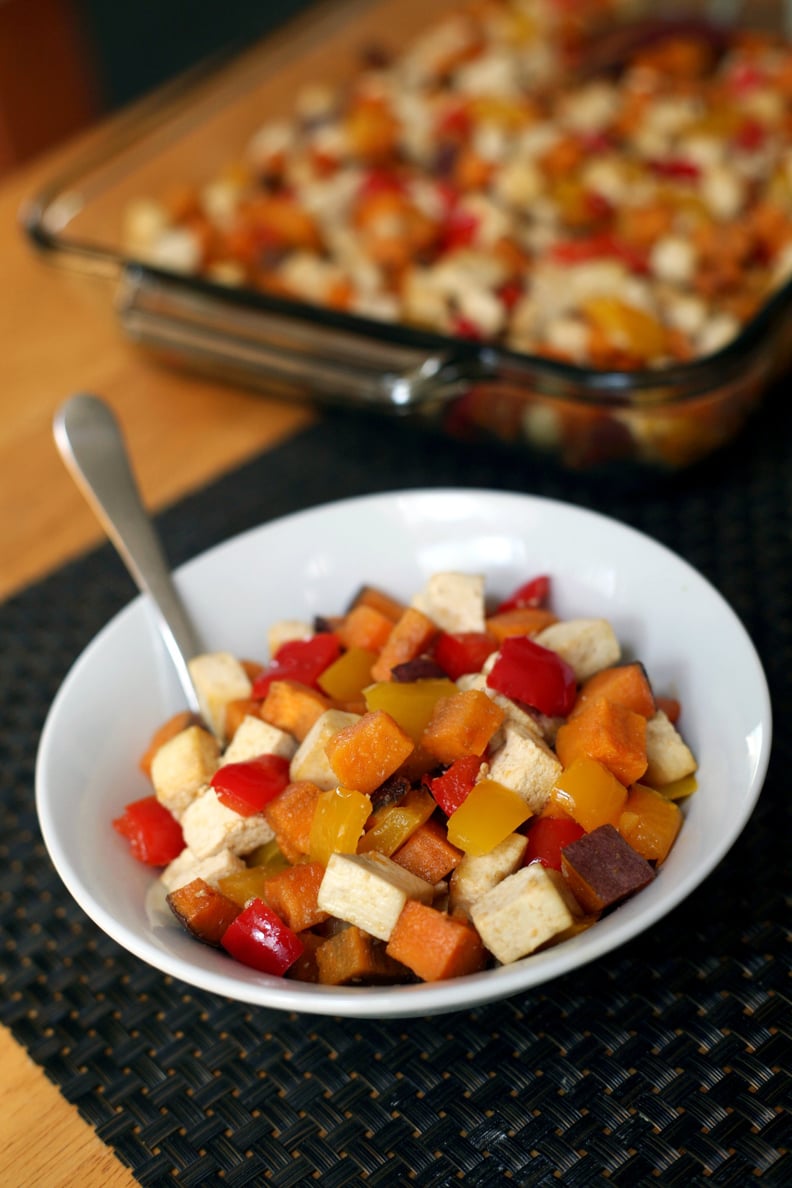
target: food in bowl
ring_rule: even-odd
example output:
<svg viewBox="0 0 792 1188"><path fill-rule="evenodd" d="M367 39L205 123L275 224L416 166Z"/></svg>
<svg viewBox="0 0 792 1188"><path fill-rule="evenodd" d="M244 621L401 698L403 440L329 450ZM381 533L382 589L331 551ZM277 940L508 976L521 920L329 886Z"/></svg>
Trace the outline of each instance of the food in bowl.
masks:
<svg viewBox="0 0 792 1188"><path fill-rule="evenodd" d="M155 793L129 805L114 824L140 860L158 868L172 912L196 938L261 971L328 986L440 981L515 961L577 934L653 881L683 825L679 802L695 789L696 760L677 728L679 703L655 693L640 662L626 659L607 618L560 618L552 611L550 578L533 577L495 608L488 606L481 574L437 572L408 604L365 586L345 613L311 623L281 620L270 629L271 662L263 666L220 652L197 657L191 665L204 717L180 713L157 732L141 762Z"/></svg>
<svg viewBox="0 0 792 1188"><path fill-rule="evenodd" d="M619 0L583 0L577 5L490 0L445 15L400 52L372 52L343 90L313 86L299 95L292 118L266 121L223 174L147 196L128 206L126 239L131 255L160 267L389 323L413 327L597 371L661 370L710 356L731 342L792 274L792 207L790 203L792 49L775 36L716 30L699 25L645 26L601 67L601 28L630 10Z"/></svg>

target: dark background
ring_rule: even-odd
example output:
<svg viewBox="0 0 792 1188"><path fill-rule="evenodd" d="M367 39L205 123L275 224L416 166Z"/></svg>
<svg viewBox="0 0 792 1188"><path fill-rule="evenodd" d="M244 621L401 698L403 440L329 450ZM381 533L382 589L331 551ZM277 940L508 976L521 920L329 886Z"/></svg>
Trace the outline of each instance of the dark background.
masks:
<svg viewBox="0 0 792 1188"><path fill-rule="evenodd" d="M98 86L104 107L112 109L124 104L218 51L244 45L269 32L310 6L311 0L217 0L110 0L78 0L78 6L85 33L95 57Z"/></svg>

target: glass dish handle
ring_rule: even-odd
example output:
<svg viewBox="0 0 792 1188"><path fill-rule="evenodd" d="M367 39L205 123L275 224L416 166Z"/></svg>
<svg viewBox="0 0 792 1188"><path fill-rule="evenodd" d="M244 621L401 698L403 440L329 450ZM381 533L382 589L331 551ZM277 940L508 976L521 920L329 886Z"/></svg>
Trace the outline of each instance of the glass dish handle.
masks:
<svg viewBox="0 0 792 1188"><path fill-rule="evenodd" d="M237 293L230 289L227 298L213 286L202 287L192 278L184 281L139 265L123 266L116 297L116 311L128 337L167 361L265 390L274 396L309 399L315 397L360 408L409 413L419 408L429 413L465 392L472 382L490 375L485 352L386 341L337 325L325 311L302 306L289 314L267 306L266 299L240 307Z"/></svg>

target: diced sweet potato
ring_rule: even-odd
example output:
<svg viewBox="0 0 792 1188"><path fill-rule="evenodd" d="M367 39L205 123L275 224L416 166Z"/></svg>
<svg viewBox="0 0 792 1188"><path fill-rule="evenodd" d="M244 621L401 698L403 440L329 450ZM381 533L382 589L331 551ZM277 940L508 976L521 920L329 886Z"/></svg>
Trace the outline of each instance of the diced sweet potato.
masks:
<svg viewBox="0 0 792 1188"><path fill-rule="evenodd" d="M397 770L414 749L413 740L385 711L377 710L365 714L353 724L343 728L331 738L325 749L328 760L341 785L366 794L372 793L380 784Z"/></svg>
<svg viewBox="0 0 792 1188"><path fill-rule="evenodd" d="M359 648L379 653L385 645L394 627L394 621L377 608L364 604L351 608L335 631L345 648Z"/></svg>
<svg viewBox="0 0 792 1188"><path fill-rule="evenodd" d="M646 717L603 696L589 701L579 714L560 727L556 737L556 752L564 767L569 767L576 758L585 755L598 761L610 770L626 787L640 779L647 767L646 736Z"/></svg>
<svg viewBox="0 0 792 1188"><path fill-rule="evenodd" d="M424 981L432 982L475 972L484 968L488 960L488 955L476 930L465 920L451 916L413 900L409 900L402 911L386 947L387 954L407 967Z"/></svg>
<svg viewBox="0 0 792 1188"><path fill-rule="evenodd" d="M562 871L574 896L587 912L600 912L620 902L648 885L655 877L652 866L632 848L612 825L603 825L562 849Z"/></svg>
<svg viewBox="0 0 792 1188"><path fill-rule="evenodd" d="M363 605L368 606L379 611L394 623L400 618L406 608L403 604L375 586L365 585L359 589L351 604L350 609Z"/></svg>
<svg viewBox="0 0 792 1188"><path fill-rule="evenodd" d="M372 669L372 678L376 681L388 680L393 667L411 660L426 651L439 630L430 618L415 608L408 606L394 625L388 639Z"/></svg>
<svg viewBox="0 0 792 1188"><path fill-rule="evenodd" d="M317 902L318 891L324 874L324 866L316 861L290 867L268 878L265 889L265 900L293 931L300 932L313 927L327 919L327 913L319 909Z"/></svg>
<svg viewBox="0 0 792 1188"><path fill-rule="evenodd" d="M489 634L495 637L499 643L511 636L531 635L559 621L557 616L550 611L543 608L529 607L520 607L493 615L486 620L486 628Z"/></svg>
<svg viewBox="0 0 792 1188"><path fill-rule="evenodd" d="M449 764L464 755L482 755L491 739L505 719L505 711L481 690L472 689L457 693L450 697L439 700L421 737L421 744L442 763Z"/></svg>
<svg viewBox="0 0 792 1188"><path fill-rule="evenodd" d="M614 702L648 718L654 714L656 709L654 696L643 665L637 662L627 664L617 665L602 670L584 682L579 692L571 717L578 715L595 698L603 696Z"/></svg>
<svg viewBox="0 0 792 1188"><path fill-rule="evenodd" d="M167 901L174 914L188 931L199 940L209 945L219 947L221 939L227 928L240 912L238 905L204 880L199 878L173 891L167 897Z"/></svg>
<svg viewBox="0 0 792 1188"><path fill-rule="evenodd" d="M318 981L326 985L344 985L352 983L387 984L404 981L407 972L403 966L388 955L383 944L355 925L350 925L327 940L316 949Z"/></svg>
<svg viewBox="0 0 792 1188"><path fill-rule="evenodd" d="M272 725L291 734L301 742L318 719L331 705L330 700L316 690L295 680L284 679L272 681L260 710L260 717Z"/></svg>
<svg viewBox="0 0 792 1188"><path fill-rule="evenodd" d="M139 760L139 767L150 780L151 777L151 765L154 755L166 742L192 725L202 725L201 718L195 712L185 710L177 713L170 718L155 731L146 750Z"/></svg>
<svg viewBox="0 0 792 1188"><path fill-rule="evenodd" d="M418 828L392 855L393 860L412 873L432 884L436 884L447 877L456 867L463 857L463 853L448 841L445 826L435 819L430 819Z"/></svg>
<svg viewBox="0 0 792 1188"><path fill-rule="evenodd" d="M311 828L316 807L321 791L317 786L309 781L299 781L290 784L264 808L265 816L273 831L280 850L290 863L298 863L309 854Z"/></svg>

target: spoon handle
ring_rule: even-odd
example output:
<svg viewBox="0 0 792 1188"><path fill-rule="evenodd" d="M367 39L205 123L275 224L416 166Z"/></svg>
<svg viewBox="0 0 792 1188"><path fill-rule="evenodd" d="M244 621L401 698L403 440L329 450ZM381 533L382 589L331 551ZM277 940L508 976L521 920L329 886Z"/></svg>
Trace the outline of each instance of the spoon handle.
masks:
<svg viewBox="0 0 792 1188"><path fill-rule="evenodd" d="M189 672L188 661L202 650L197 636L174 584L161 544L150 519L144 508L130 463L120 426L111 408L97 396L79 393L67 400L56 413L53 425L55 442L67 468L118 552L140 591L149 595L157 611L164 640L190 708L199 710L198 699Z"/></svg>

